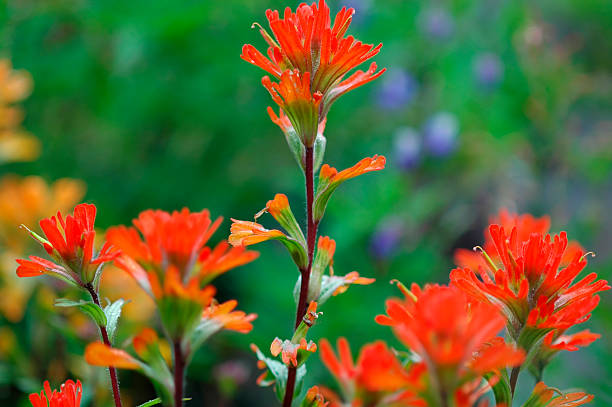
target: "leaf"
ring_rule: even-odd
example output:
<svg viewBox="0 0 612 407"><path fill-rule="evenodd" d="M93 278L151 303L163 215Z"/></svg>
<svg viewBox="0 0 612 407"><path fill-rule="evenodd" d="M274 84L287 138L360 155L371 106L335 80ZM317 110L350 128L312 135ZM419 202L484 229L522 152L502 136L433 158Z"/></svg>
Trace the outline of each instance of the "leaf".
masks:
<svg viewBox="0 0 612 407"><path fill-rule="evenodd" d="M122 310L122 308L127 302L122 299L118 299L117 301L111 302L104 308L104 312L106 316L107 321L107 325L106 325L109 338L112 345L114 336Z"/></svg>
<svg viewBox="0 0 612 407"><path fill-rule="evenodd" d="M138 407L148 407L156 405L161 404L161 398L158 397L158 398L151 400L137 406Z"/></svg>
<svg viewBox="0 0 612 407"><path fill-rule="evenodd" d="M158 397L158 398L151 400L137 406L138 407L148 407L156 405L163 403L162 402L161 398ZM190 398L184 398L183 401L189 401L192 399Z"/></svg>
<svg viewBox="0 0 612 407"><path fill-rule="evenodd" d="M330 276L324 275L322 278L321 289L317 303L320 305L326 302L334 293L339 288L346 284L346 282L343 276Z"/></svg>
<svg viewBox="0 0 612 407"><path fill-rule="evenodd" d="M54 305L58 307L76 307L82 312L88 315L95 321L97 325L104 327L107 325L107 318L103 310L99 306L92 302L81 300L77 301L61 298L55 301Z"/></svg>

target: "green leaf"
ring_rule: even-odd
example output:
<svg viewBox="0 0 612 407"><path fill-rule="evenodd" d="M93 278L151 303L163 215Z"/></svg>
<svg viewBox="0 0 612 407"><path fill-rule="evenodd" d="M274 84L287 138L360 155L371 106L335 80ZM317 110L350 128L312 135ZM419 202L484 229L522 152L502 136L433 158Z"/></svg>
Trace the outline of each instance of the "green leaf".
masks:
<svg viewBox="0 0 612 407"><path fill-rule="evenodd" d="M77 301L61 298L55 301L54 305L58 307L76 307L82 312L90 316L94 320L97 325L105 327L107 324L107 318L103 310L99 306L92 302L81 300Z"/></svg>
<svg viewBox="0 0 612 407"><path fill-rule="evenodd" d="M158 397L158 398L151 400L137 406L138 407L148 407L156 405L161 404L161 398Z"/></svg>
<svg viewBox="0 0 612 407"><path fill-rule="evenodd" d="M508 406L512 405L512 394L509 382L507 371L503 368L501 376L497 382L492 386L492 388L495 398L496 405L504 405ZM484 377L488 380L495 375L489 374Z"/></svg>
<svg viewBox="0 0 612 407"><path fill-rule="evenodd" d="M43 246L47 245L52 246L50 242L46 239L42 237L30 229L25 225L21 223L20 227L24 229L36 240Z"/></svg>
<svg viewBox="0 0 612 407"><path fill-rule="evenodd" d="M313 170L316 172L322 164L324 156L326 145L326 139L322 134L318 134L315 141L314 148L314 166Z"/></svg>
<svg viewBox="0 0 612 407"><path fill-rule="evenodd" d="M109 338L112 345L114 336L122 310L122 308L126 303L126 301L122 299L118 299L117 301L110 303L104 308L104 312L106 316L107 321L107 325L106 325Z"/></svg>
<svg viewBox="0 0 612 407"><path fill-rule="evenodd" d="M162 402L161 398L158 397L158 398L151 400L137 406L138 407L148 407L156 405L163 403ZM190 398L184 398L183 401L189 401L192 399Z"/></svg>

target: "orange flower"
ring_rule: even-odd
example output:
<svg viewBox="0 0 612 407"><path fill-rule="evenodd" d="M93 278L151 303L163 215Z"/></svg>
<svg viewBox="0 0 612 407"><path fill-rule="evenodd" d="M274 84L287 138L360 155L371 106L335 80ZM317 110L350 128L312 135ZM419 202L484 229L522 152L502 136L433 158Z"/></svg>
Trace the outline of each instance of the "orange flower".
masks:
<svg viewBox="0 0 612 407"><path fill-rule="evenodd" d="M247 314L242 311L233 311L237 305L237 300L230 300L220 304L212 304L205 309L202 316L204 320L210 320L219 325L223 329L234 331L241 333L247 333L251 331L253 327L251 322L257 318L257 314Z"/></svg>
<svg viewBox="0 0 612 407"><path fill-rule="evenodd" d="M315 221L319 221L323 216L327 204L333 193L341 184L347 180L372 171L376 171L384 169L387 159L383 156L374 155L372 158L368 157L363 159L354 166L339 172L334 168L326 164L322 165L319 175L319 181L317 189L317 194L315 198L314 213Z"/></svg>
<svg viewBox="0 0 612 407"><path fill-rule="evenodd" d="M593 333L588 330L584 330L571 335L555 335L555 331L549 332L544 338L543 345L553 351L565 350L570 351L577 351L580 347L584 347L589 345L602 336L599 334Z"/></svg>
<svg viewBox="0 0 612 407"><path fill-rule="evenodd" d="M36 256L30 256L28 260L21 259L17 260L18 265L17 272L18 277L31 277L46 274L54 276L81 287L99 281L103 264L113 260L119 254L109 243L105 243L99 253L94 258L94 243L95 235L94 224L96 213L96 206L88 203L75 206L74 215L69 215L64 218L59 211L56 216L40 220L40 226L46 237L45 239L30 231L31 235L42 244L47 253L60 265Z"/></svg>
<svg viewBox="0 0 612 407"><path fill-rule="evenodd" d="M518 227L513 227L509 236L501 225L491 225L489 231L493 244L492 250L493 256L498 258L502 265L498 268L487 252L482 252L489 268L479 267L477 272L468 268L452 270L450 277L453 284L460 288L477 300L501 306L507 321L508 329L514 340L519 341L521 346L527 350L544 335L554 329L563 331L574 325L586 321L590 316L590 312L597 306L599 299L596 293L610 288L606 281L597 279L596 273L591 273L578 282L571 284L588 263L581 250L577 251L565 268L559 268L569 245L565 231L553 237L539 233L532 233L525 240L521 240Z"/></svg>
<svg viewBox="0 0 612 407"><path fill-rule="evenodd" d="M29 395L29 399L33 407L79 407L81 403L82 391L82 385L80 381L75 382L71 380L69 380L62 384L59 391L51 389L49 382L45 381L43 385L44 390L39 393L33 393Z"/></svg>
<svg viewBox="0 0 612 407"><path fill-rule="evenodd" d="M234 246L247 246L270 240L277 240L285 246L295 262L300 268L304 268L308 263L303 235L300 230L301 237L296 238L292 235L288 236L279 230L268 230L261 225L255 222L237 220L232 218L231 234L228 239L229 243ZM284 225L287 227L291 227L291 225ZM299 229L295 221L295 226ZM295 230L293 233L297 233Z"/></svg>
<svg viewBox="0 0 612 407"><path fill-rule="evenodd" d="M95 342L88 345L85 350L85 359L90 365L108 367L110 366L122 369L137 370L141 368L142 366L139 361L126 352L120 349L113 348L101 342Z"/></svg>
<svg viewBox="0 0 612 407"><path fill-rule="evenodd" d="M324 396L318 386L314 386L308 390L303 404L301 404L305 407L327 407L330 403L325 401Z"/></svg>
<svg viewBox="0 0 612 407"><path fill-rule="evenodd" d="M321 361L334 376L338 382L346 399L351 401L357 398L362 398L369 393L371 398L375 393L384 392L388 394L405 389L418 387L417 378L413 376L406 370L384 342L380 341L364 346L361 350L356 364L354 364L348 342L345 338L339 338L337 343L339 358L335 355L328 341L323 338L319 343ZM378 397L383 396L379 393Z"/></svg>
<svg viewBox="0 0 612 407"><path fill-rule="evenodd" d="M272 355L277 356L281 354L282 361L287 365L292 365L296 367L298 366L298 351L311 352L316 352L317 348L316 344L312 341L308 342L304 337L298 343L294 343L289 340L284 340L284 341L277 337L272 343L270 349Z"/></svg>
<svg viewBox="0 0 612 407"><path fill-rule="evenodd" d="M356 40L351 36L345 37L355 10L343 8L337 15L332 26L330 15L330 10L324 0L320 0L318 4L309 5L302 3L294 14L289 8L285 9L282 19L278 11L267 10L266 15L274 37L260 26L260 31L269 46L267 58L251 45L244 45L241 57L248 62L258 66L278 78L287 70L297 70L302 75L310 73L312 77L312 87L313 93L319 92L325 96L327 107L323 109L321 116L325 117L330 104L342 94L379 77L385 70L376 72L376 64L372 63L367 72L358 71L350 77L343 79L349 72L378 53L383 44L374 47Z"/></svg>
<svg viewBox="0 0 612 407"><path fill-rule="evenodd" d="M595 396L581 392L563 393L554 388L550 388L542 382L538 382L534 388L532 394L525 405L536 407L576 407L591 402Z"/></svg>
<svg viewBox="0 0 612 407"><path fill-rule="evenodd" d="M311 93L311 74L307 72L301 74L298 70L287 70L282 73L279 83L273 83L268 76L264 76L262 80L263 86L267 89L275 103L279 106L289 119L292 127L304 145L308 147L312 147L317 136L320 123L324 120L324 116L319 115L322 98L322 94L318 92Z"/></svg>
<svg viewBox="0 0 612 407"><path fill-rule="evenodd" d="M509 212L507 209L501 209L498 215L490 218L489 224L498 224L508 231L516 227L519 241L527 241L533 233L536 233L544 235L548 233L550 228L550 217L548 216L537 218L529 214L518 214ZM470 268L476 271L479 267L488 268L489 266L483 254L477 250L457 249L454 254L455 262L460 268ZM482 251L487 254L495 265L502 265L501 260L496 250L494 241L487 226L484 232L485 241L482 247ZM570 241L562 260L561 264L566 265L571 261L577 251L582 250L581 246L575 241Z"/></svg>
<svg viewBox="0 0 612 407"><path fill-rule="evenodd" d="M247 263L255 259L258 253L241 249L228 249L228 243L222 242L213 249L204 246L218 227L222 219L218 217L213 223L208 210L191 213L185 207L182 211L169 212L148 210L143 212L133 221L135 227L118 226L110 228L107 232L107 240L122 250L122 254L115 263L129 274L154 298L162 298L161 284L169 288L191 287L188 291L196 297L195 293L204 280L209 280L231 269ZM167 285L165 281L169 270L176 270L171 276L174 280ZM180 289L175 294L184 293Z"/></svg>
<svg viewBox="0 0 612 407"><path fill-rule="evenodd" d="M259 243L268 240L281 238L285 236L280 230L270 230L266 229L261 225L255 222L243 221L232 219L231 234L228 240L233 246L247 246Z"/></svg>
<svg viewBox="0 0 612 407"><path fill-rule="evenodd" d="M432 381L448 391L459 388L459 384L478 379L488 373L494 373L505 367L520 365L526 356L524 351L507 345L497 334L504 326L504 319L496 307L485 303L470 302L465 294L454 287L429 285L422 289L413 283L411 291L399 284L405 295L405 300L393 299L386 300L387 315L380 315L375 319L379 324L391 326L396 336L425 362Z"/></svg>

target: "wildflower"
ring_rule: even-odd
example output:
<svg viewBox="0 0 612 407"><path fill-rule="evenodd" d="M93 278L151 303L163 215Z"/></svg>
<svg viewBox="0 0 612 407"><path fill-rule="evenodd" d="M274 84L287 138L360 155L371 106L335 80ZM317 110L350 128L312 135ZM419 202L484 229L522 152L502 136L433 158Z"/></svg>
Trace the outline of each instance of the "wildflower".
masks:
<svg viewBox="0 0 612 407"><path fill-rule="evenodd" d="M304 337L297 344L289 340L282 340L278 337L271 343L270 351L273 356L277 356L281 353L282 361L287 365L292 365L297 367L304 358L300 355L300 359L298 362L298 355L307 352L316 352L317 348L316 344L312 341L308 342Z"/></svg>
<svg viewBox="0 0 612 407"><path fill-rule="evenodd" d="M325 398L318 386L314 386L308 390L305 399L302 404L302 407L327 407L330 403L325 401Z"/></svg>
<svg viewBox="0 0 612 407"><path fill-rule="evenodd" d="M376 46L361 43L352 36L345 37L355 10L344 8L337 14L332 26L329 8L324 0L320 0L318 4L309 5L302 3L297 9L295 13L286 8L282 19L278 11L267 10L266 15L274 38L263 28L259 26L261 34L269 45L267 58L253 46L249 44L243 46L241 57L246 61L263 69L278 79L288 70L298 71L301 78L309 72L312 95L319 93L323 99L323 106L321 110L321 118L325 117L331 103L344 93L373 80L382 75L384 69L379 72L374 62L366 72L358 71L346 78L347 74L359 65L378 54L383 44Z"/></svg>
<svg viewBox="0 0 612 407"><path fill-rule="evenodd" d="M432 116L427 122L423 131L424 135L424 146L432 156L440 157L447 156L454 151L457 145L457 138L459 134L459 122L454 114L446 112L440 112Z"/></svg>
<svg viewBox="0 0 612 407"><path fill-rule="evenodd" d="M69 380L62 384L59 391L51 389L49 382L45 381L43 385L44 390L39 393L33 393L29 395L29 399L33 407L79 407L81 402L82 392L82 384L78 379L76 382Z"/></svg>
<svg viewBox="0 0 612 407"><path fill-rule="evenodd" d="M154 298L153 287L164 279L165 272L172 268L177 269L179 280L186 286L192 277L201 282L202 278L208 280L231 269L247 263L255 259L258 253L241 249L229 249L227 242L221 242L213 250L205 245L221 223L221 218L212 221L208 210L192 213L185 207L183 210L170 213L159 210L149 210L142 212L134 222L135 227L120 226L109 228L107 235L107 240L123 251L116 263L136 280Z"/></svg>
<svg viewBox="0 0 612 407"><path fill-rule="evenodd" d="M94 251L94 241L96 233L94 227L96 212L95 204L80 204L75 207L73 215L69 215L64 218L60 212L55 216L41 220L40 226L45 235L46 239L28 230L31 235L40 243L55 263L36 256L30 256L29 260L21 259L17 260L18 265L17 272L18 277L30 277L48 274L83 288L90 284L97 285L101 275L102 265L116 258L119 253L107 242L96 255Z"/></svg>
<svg viewBox="0 0 612 407"><path fill-rule="evenodd" d="M311 93L309 72L300 75L299 71L295 71L287 70L282 73L279 83L273 83L267 75L262 80L262 84L268 91L274 100L288 118L293 129L301 140L302 144L308 147L313 146L318 133L320 121L322 122L324 116L319 116L320 107L319 106L322 100L322 94L319 92Z"/></svg>
<svg viewBox="0 0 612 407"><path fill-rule="evenodd" d="M550 228L550 217L546 216L537 218L529 214L518 214L509 212L507 209L501 209L499 213L491 218L489 223L502 226L505 230L510 231L516 227L518 240L522 242L528 240L533 233L538 233L544 235L548 233ZM462 268L469 268L476 270L481 266L488 269L490 266L483 253L487 254L497 269L502 266L501 260L498 254L488 226L484 231L485 242L482 246L482 253L475 250L458 249L455 252L454 258L457 265ZM575 254L582 249L578 243L574 241L570 241L562 259L561 265L565 265L571 261ZM480 246L476 248L480 250Z"/></svg>
<svg viewBox="0 0 612 407"><path fill-rule="evenodd" d="M510 334L524 349L529 350L533 344L554 329L563 331L588 319L592 310L597 306L599 299L596 293L610 288L605 280L597 280L596 273L591 273L578 282L571 284L588 263L581 250L576 251L566 267L559 269L568 245L567 235L564 231L553 237L539 233L533 233L524 240L520 239L519 227L515 226L508 235L504 227L497 225L490 225L489 230L493 243L491 255L484 250L482 254L489 268L479 267L478 272L467 268L453 270L450 277L452 282L475 299L502 307ZM502 266L498 268L493 259L501 261Z"/></svg>
<svg viewBox="0 0 612 407"><path fill-rule="evenodd" d="M414 389L419 386L418 381L420 374L413 375L418 369L408 371L390 350L384 342L380 341L362 347L356 365L352 357L348 342L345 338L339 338L337 342L338 352L338 358L334 353L329 342L323 338L319 343L321 360L340 385L345 400L349 401L381 399L399 391L405 390L409 388Z"/></svg>
<svg viewBox="0 0 612 407"><path fill-rule="evenodd" d="M360 161L354 166L339 172L334 168L326 164L321 167L315 202L314 214L315 222L318 222L323 216L327 204L333 193L341 184L347 180L372 171L378 171L384 169L386 162L386 157L375 155L370 158L365 158Z"/></svg>
<svg viewBox="0 0 612 407"><path fill-rule="evenodd" d="M484 303L470 302L467 296L455 287L432 285L427 285L423 290L414 283L410 290L400 284L400 288L406 297L402 300L390 299L386 302L387 315L380 315L375 319L379 324L391 326L395 335L425 363L430 379L430 386L438 392L437 398L444 398L458 390L458 394L462 394L467 397L478 391L478 387L466 389L467 384L480 382L482 377L487 374L499 375L500 369L521 364L525 357L525 352L509 345L495 335L503 328L505 322L497 307Z"/></svg>
<svg viewBox="0 0 612 407"><path fill-rule="evenodd" d="M526 402L524 406L535 407L576 407L591 402L595 396L581 392L563 393L554 388L550 388L542 382L538 382L534 388L532 394Z"/></svg>
<svg viewBox="0 0 612 407"><path fill-rule="evenodd" d="M255 222L243 221L232 219L231 233L228 239L229 243L234 246L247 246L270 240L277 240L286 247L296 264L303 270L308 264L306 252L304 237L295 220L295 227L298 232L297 238L292 235L288 236L281 231L276 229L270 230ZM293 230L289 225L284 225L288 227Z"/></svg>

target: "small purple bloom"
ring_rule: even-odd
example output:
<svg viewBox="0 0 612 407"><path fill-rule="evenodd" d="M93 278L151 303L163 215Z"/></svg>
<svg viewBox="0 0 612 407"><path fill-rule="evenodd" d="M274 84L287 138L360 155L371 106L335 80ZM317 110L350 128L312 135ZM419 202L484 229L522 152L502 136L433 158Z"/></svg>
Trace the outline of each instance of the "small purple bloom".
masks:
<svg viewBox="0 0 612 407"><path fill-rule="evenodd" d="M404 126L396 131L394 139L394 153L397 166L403 170L410 170L418 166L422 158L422 142L421 137L416 130Z"/></svg>
<svg viewBox="0 0 612 407"><path fill-rule="evenodd" d="M372 238L370 246L370 253L378 260L382 260L387 259L395 253L400 243L403 233L403 227L399 219L389 218L380 223L376 229Z"/></svg>
<svg viewBox="0 0 612 407"><path fill-rule="evenodd" d="M476 80L481 85L485 87L492 87L498 84L502 79L504 70L504 66L499 56L493 53L482 53L475 58L473 65L473 69Z"/></svg>
<svg viewBox="0 0 612 407"><path fill-rule="evenodd" d="M448 155L454 151L457 145L457 140L459 133L459 124L458 120L454 114L446 112L439 112L430 117L426 123L424 129L424 144L426 149L432 156L441 157Z"/></svg>
<svg viewBox="0 0 612 407"><path fill-rule="evenodd" d="M407 72L400 69L393 69L383 76L383 80L379 88L378 97L378 104L383 108L391 110L399 109L405 106L414 100L416 94L418 89L418 83L414 77Z"/></svg>
<svg viewBox="0 0 612 407"><path fill-rule="evenodd" d="M446 39L450 37L454 30L454 25L455 25L453 17L445 8L439 7L431 7L424 10L419 17L421 29L427 34L434 38L441 39Z"/></svg>

